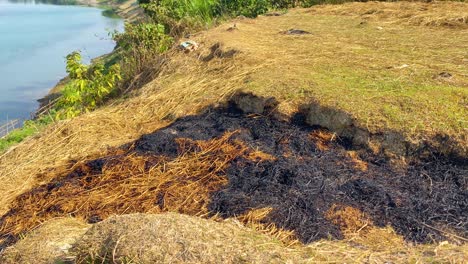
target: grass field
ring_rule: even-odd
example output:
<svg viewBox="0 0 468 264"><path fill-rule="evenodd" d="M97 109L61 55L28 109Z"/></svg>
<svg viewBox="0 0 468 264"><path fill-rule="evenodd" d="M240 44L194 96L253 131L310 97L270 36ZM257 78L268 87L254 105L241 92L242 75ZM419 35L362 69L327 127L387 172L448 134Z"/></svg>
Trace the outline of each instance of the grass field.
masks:
<svg viewBox="0 0 468 264"><path fill-rule="evenodd" d="M226 32L224 26L210 33L202 41L210 42L217 41L224 43L226 49L233 48L241 52L240 58L248 57L244 63L263 64L262 68L249 76L243 89L263 95L275 96L290 111L297 110L291 105L306 103L312 99L324 105L343 110L357 119L357 124L375 132L387 129L401 131L410 138L424 135L447 134L466 143L467 123L468 50L467 45L468 39L466 19L468 13L464 4L446 3L426 6L436 9L433 13L446 14L443 8L459 11L446 21L462 21L456 25L445 25L442 19L436 18L433 23L427 18L421 18L421 23L412 22L414 17L425 13L415 7L424 8L425 4L352 3L341 6L327 6L304 10L292 11L281 17L263 17L254 21L237 21L238 31ZM285 36L278 33L291 28L296 28L308 31L313 34L300 36ZM394 8L413 7L403 14L407 19L399 17ZM393 12L381 13L374 10L384 10L393 8Z"/></svg>

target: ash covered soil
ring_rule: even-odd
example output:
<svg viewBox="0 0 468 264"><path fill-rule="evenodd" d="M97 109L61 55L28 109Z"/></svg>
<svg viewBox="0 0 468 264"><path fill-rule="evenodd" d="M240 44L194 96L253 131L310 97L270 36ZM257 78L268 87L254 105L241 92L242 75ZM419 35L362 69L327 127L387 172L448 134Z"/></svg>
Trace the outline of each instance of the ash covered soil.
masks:
<svg viewBox="0 0 468 264"><path fill-rule="evenodd" d="M31 215L42 216L41 220L62 215L83 216L90 222L101 221L104 217L96 206L65 207L60 202L89 191L94 188L101 188L101 192L114 192L112 178L103 185L98 185L96 178L103 177L104 170L117 164L118 160L130 155L140 157L160 157L146 164L146 170L163 160L171 160L187 154L187 150L181 151L180 138L196 141L206 141L221 137L228 132L237 131L229 138L229 142L241 142L251 150L263 153L266 158L251 159L241 155L230 160L224 169L216 173L228 181L209 191L209 199L205 201L210 216L217 214L225 218L239 216L253 209L266 208L274 209L261 222L272 223L284 229L293 231L302 242L307 243L323 238L343 238L343 227L330 217L330 211L339 208L350 207L358 209L376 226L390 226L409 241L420 242L432 242L454 238L449 234L455 234L462 238L468 236L468 166L465 162L451 163L448 159L438 158L422 161L417 159L406 166L395 167L381 157L367 153L363 159L332 134L323 129L304 126L299 115L290 122L280 121L267 115L248 115L231 106L227 108L217 108L208 110L203 114L179 119L169 126L142 137L133 143L122 147L126 154L112 155L85 162L87 169L75 168L69 173L57 176L47 184L38 187L18 197L12 209L0 219L0 235L10 243L23 230L20 223ZM144 206L135 201L131 204L120 204L115 213L147 212L148 204L163 211L164 189L151 189ZM120 181L132 175L122 174L115 181ZM198 152L197 147L191 147L189 152ZM191 210L188 214L199 214ZM189 170L186 177L191 177ZM189 199L183 195L181 199Z"/></svg>

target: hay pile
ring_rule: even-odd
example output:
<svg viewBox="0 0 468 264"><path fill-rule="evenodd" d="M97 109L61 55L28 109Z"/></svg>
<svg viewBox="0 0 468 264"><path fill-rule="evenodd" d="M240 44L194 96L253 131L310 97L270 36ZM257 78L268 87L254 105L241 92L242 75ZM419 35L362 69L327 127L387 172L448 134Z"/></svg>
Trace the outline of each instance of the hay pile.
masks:
<svg viewBox="0 0 468 264"><path fill-rule="evenodd" d="M11 264L22 263L26 264L39 263L57 263L58 260L66 260L70 255L69 251L79 238L83 236L90 227L90 225L78 219L68 217L66 218L56 218L46 222L31 233L24 235L20 241L0 254L0 263L7 264Z"/></svg>
<svg viewBox="0 0 468 264"><path fill-rule="evenodd" d="M252 263L302 263L331 262L350 263L359 262L382 263L386 262L399 263L413 262L418 263L436 262L441 263L462 263L467 258L468 246L458 247L444 242L439 244L412 246L406 243L389 229L369 229L365 235L349 234L346 240L340 241L321 240L306 246L286 246L276 239L244 227L238 221L226 220L221 223L190 216L169 213L154 215L138 214L115 216L86 228L82 222L70 219L52 219L24 238L14 246L5 251L0 259L1 263L88 263L92 261L99 263L235 263L243 262Z"/></svg>
<svg viewBox="0 0 468 264"><path fill-rule="evenodd" d="M117 263L243 263L295 263L305 261L306 256L301 256L300 251L286 248L279 241L243 227L239 223L231 222L219 223L185 215L171 214L151 215L136 214L109 218L103 222L95 225L78 241L73 250L76 255L76 263L87 263L92 260L98 263L105 260Z"/></svg>
<svg viewBox="0 0 468 264"><path fill-rule="evenodd" d="M251 263L275 263L296 262L307 256L301 257L300 250L288 249L279 241L244 227L239 222L229 221L221 223L173 213L155 215L147 214L136 214L120 216L114 216L102 222L91 226L73 218L59 219L52 219L8 249L0 257L0 261L5 264L24 263L170 263L237 263L241 261Z"/></svg>

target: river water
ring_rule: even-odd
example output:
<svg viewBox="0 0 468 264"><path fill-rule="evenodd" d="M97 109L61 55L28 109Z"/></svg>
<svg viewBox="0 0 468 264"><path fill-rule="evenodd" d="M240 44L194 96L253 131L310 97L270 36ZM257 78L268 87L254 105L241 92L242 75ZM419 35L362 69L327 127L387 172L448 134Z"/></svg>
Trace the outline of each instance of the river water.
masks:
<svg viewBox="0 0 468 264"><path fill-rule="evenodd" d="M76 50L80 50L86 63L92 58L108 53L113 50L114 44L107 33L117 30L123 31L123 21L119 19L104 17L101 10L96 8L73 6L62 6L42 4L31 2L16 3L5 0L0 0L0 125L8 120L17 119L26 119L38 106L37 99L42 97L62 78L66 76L65 67L65 56Z"/></svg>

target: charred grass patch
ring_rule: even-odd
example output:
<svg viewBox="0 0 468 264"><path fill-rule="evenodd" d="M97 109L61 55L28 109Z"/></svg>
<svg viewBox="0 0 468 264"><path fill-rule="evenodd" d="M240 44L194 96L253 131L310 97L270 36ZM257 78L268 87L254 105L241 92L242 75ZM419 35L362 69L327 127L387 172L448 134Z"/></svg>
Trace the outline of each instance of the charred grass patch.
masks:
<svg viewBox="0 0 468 264"><path fill-rule="evenodd" d="M416 161L404 167L396 167L371 154L361 157L355 152L351 152L329 131L302 125L299 118L292 122L281 121L275 118L274 108L264 107L262 113L244 113L234 101L227 107L209 108L202 114L177 119L173 124L146 135L103 156L78 162L71 161L68 167L51 171L42 178L52 180L19 196L12 205L10 211L0 219L0 231L3 247L17 240L20 235L33 229L44 221L57 217L69 215L86 219L90 223L99 222L114 214L175 212L218 219L235 217L245 223L255 224L266 232L270 231L289 240L288 231L305 244L325 238L345 238L348 232L366 232L370 226L384 227L389 226L409 241L430 242L445 240L456 242L466 242L468 223L466 212L468 204L466 163L453 164L448 160ZM271 100L260 99L261 101L270 105Z"/></svg>

